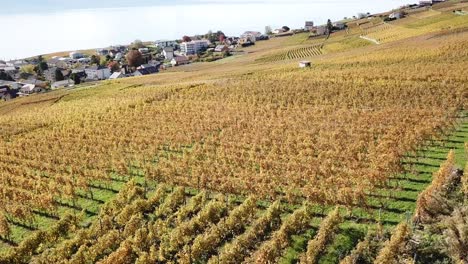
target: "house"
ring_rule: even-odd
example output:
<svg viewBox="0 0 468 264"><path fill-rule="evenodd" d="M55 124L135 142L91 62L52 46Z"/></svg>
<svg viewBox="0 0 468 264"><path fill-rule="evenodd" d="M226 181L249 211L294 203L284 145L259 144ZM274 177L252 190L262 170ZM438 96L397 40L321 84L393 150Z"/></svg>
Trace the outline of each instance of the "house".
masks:
<svg viewBox="0 0 468 264"><path fill-rule="evenodd" d="M29 84L40 87L44 88L48 86L47 82L40 80L39 80L35 78L29 78L31 79L27 79L21 82L24 84Z"/></svg>
<svg viewBox="0 0 468 264"><path fill-rule="evenodd" d="M139 48L138 51L143 54L145 54L149 53L149 49L147 48Z"/></svg>
<svg viewBox="0 0 468 264"><path fill-rule="evenodd" d="M275 35L275 37L282 37L291 36L295 34L294 31L290 31L281 33Z"/></svg>
<svg viewBox="0 0 468 264"><path fill-rule="evenodd" d="M188 57L184 56L175 56L172 60L171 62L172 66L177 66L184 65L190 63L190 61Z"/></svg>
<svg viewBox="0 0 468 264"><path fill-rule="evenodd" d="M90 58L81 58L76 61L82 64L88 64L92 61L91 60Z"/></svg>
<svg viewBox="0 0 468 264"><path fill-rule="evenodd" d="M144 64L137 68L140 69L144 69L146 70L151 74L159 72L159 67L160 63L155 65L149 64Z"/></svg>
<svg viewBox="0 0 468 264"><path fill-rule="evenodd" d="M109 54L109 50L107 49L97 49L96 51L97 55L102 56L107 56Z"/></svg>
<svg viewBox="0 0 468 264"><path fill-rule="evenodd" d="M51 87L52 89L63 88L70 87L74 86L75 82L73 80L69 79L70 80L65 80L52 83Z"/></svg>
<svg viewBox="0 0 468 264"><path fill-rule="evenodd" d="M260 38L262 35L262 33L257 31L245 31L247 32L243 32L245 33L241 35L241 38L252 38L254 43L258 38Z"/></svg>
<svg viewBox="0 0 468 264"><path fill-rule="evenodd" d="M84 54L74 51L76 52L71 52L69 55L71 59L76 60L80 59L85 57Z"/></svg>
<svg viewBox="0 0 468 264"><path fill-rule="evenodd" d="M243 47L252 46L250 45L255 45L255 41L253 41L251 37L243 37L238 40L237 44Z"/></svg>
<svg viewBox="0 0 468 264"><path fill-rule="evenodd" d="M338 30L342 30L346 28L346 24L342 22L334 22L333 24L333 28Z"/></svg>
<svg viewBox="0 0 468 264"><path fill-rule="evenodd" d="M148 75L156 73L157 72L151 72L150 70L146 69L139 69L135 71L133 75L134 76L141 76Z"/></svg>
<svg viewBox="0 0 468 264"><path fill-rule="evenodd" d="M282 28L278 28L280 29L276 29L271 32L274 34L279 34L284 32L286 31Z"/></svg>
<svg viewBox="0 0 468 264"><path fill-rule="evenodd" d="M107 79L111 76L111 72L109 68L101 66L92 66L85 69L85 72L87 76L87 79L94 80L103 80Z"/></svg>
<svg viewBox="0 0 468 264"><path fill-rule="evenodd" d="M120 52L119 51L116 55L115 53L114 60L119 61L123 58L123 54Z"/></svg>
<svg viewBox="0 0 468 264"><path fill-rule="evenodd" d="M400 11L396 11L398 12L394 12L389 15L389 18L393 20L404 18L405 15L404 12Z"/></svg>
<svg viewBox="0 0 468 264"><path fill-rule="evenodd" d="M170 47L175 48L177 47L177 42L174 40L158 40L154 42L157 47L164 48Z"/></svg>
<svg viewBox="0 0 468 264"><path fill-rule="evenodd" d="M432 0L423 0L419 1L419 6L421 7L428 6L432 6L433 2Z"/></svg>
<svg viewBox="0 0 468 264"><path fill-rule="evenodd" d="M255 43L259 37L260 38L263 35L259 32L248 31L246 32L240 36L240 42L255 44ZM242 45L242 44L238 42L238 44Z"/></svg>
<svg viewBox="0 0 468 264"><path fill-rule="evenodd" d="M315 31L316 35L325 35L328 31L327 27L325 26L318 26Z"/></svg>
<svg viewBox="0 0 468 264"><path fill-rule="evenodd" d="M24 84L12 81L8 81L0 80L0 86L6 86L13 90L17 90L23 86Z"/></svg>
<svg viewBox="0 0 468 264"><path fill-rule="evenodd" d="M172 47L165 47L163 50L162 55L164 55L165 59L168 60L172 60L174 57L174 48Z"/></svg>
<svg viewBox="0 0 468 264"><path fill-rule="evenodd" d="M215 47L214 52L218 52L220 53L229 51L229 47L226 45L219 45Z"/></svg>
<svg viewBox="0 0 468 264"><path fill-rule="evenodd" d="M314 22L312 21L306 21L305 24L305 30L310 31L314 28Z"/></svg>
<svg viewBox="0 0 468 264"><path fill-rule="evenodd" d="M125 74L124 74L121 72L114 72L109 78L110 80L121 79L119 78L124 78L126 77Z"/></svg>
<svg viewBox="0 0 468 264"><path fill-rule="evenodd" d="M24 94L30 94L44 92L45 90L45 89L39 86L33 85L35 84L26 84L18 90Z"/></svg>
<svg viewBox="0 0 468 264"><path fill-rule="evenodd" d="M208 47L210 45L210 41L208 40L194 40L190 42L183 42L180 46L181 53L187 55L194 55L202 51L205 51Z"/></svg>
<svg viewBox="0 0 468 264"><path fill-rule="evenodd" d="M311 67L311 62L309 61L303 61L299 62L299 67L302 68L306 68Z"/></svg>

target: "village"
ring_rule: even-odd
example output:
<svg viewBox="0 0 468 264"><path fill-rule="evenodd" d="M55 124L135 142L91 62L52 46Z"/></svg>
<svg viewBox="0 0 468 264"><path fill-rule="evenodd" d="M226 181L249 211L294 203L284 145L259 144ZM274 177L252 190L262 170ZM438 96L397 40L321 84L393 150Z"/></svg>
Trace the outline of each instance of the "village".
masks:
<svg viewBox="0 0 468 264"><path fill-rule="evenodd" d="M324 25L316 26L313 21L306 21L304 27L299 29L292 29L287 26L272 30L268 25L263 33L256 31L247 31L238 37L228 37L221 31L214 32L210 31L204 35L184 36L179 40L159 40L152 42L135 41L129 45L118 45L86 51L75 51L65 54L48 57L44 55L32 58L8 61L0 61L0 100L6 100L61 88L73 88L83 83L89 83L131 77L135 77L156 74L171 68L199 62L210 62L222 59L237 54L242 54L242 48L254 45L259 41L266 41L272 38L285 37L300 33L309 33L311 38L325 35L340 30L346 30L348 22L357 20L370 19L376 16L384 17L385 22L405 17L405 10L429 8L434 4L445 0L422 0L418 4L408 5L389 13L379 14L361 13L351 18L346 17L341 21L333 22L329 21Z"/></svg>

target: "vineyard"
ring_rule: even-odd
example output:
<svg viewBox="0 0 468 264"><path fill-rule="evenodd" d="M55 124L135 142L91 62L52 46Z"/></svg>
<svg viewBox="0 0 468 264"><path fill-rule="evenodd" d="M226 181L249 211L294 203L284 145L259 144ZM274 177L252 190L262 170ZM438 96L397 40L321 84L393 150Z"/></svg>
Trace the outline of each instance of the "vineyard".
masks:
<svg viewBox="0 0 468 264"><path fill-rule="evenodd" d="M308 58L321 55L322 53L321 48L322 50L322 44L314 44L316 45L305 47L297 48L283 52L282 52L275 53L271 55L267 55L257 60L260 62L272 62L297 59Z"/></svg>
<svg viewBox="0 0 468 264"><path fill-rule="evenodd" d="M468 24L464 17L441 17L437 14L406 25L379 24L364 28L366 34L382 41L383 45L372 45L356 36L333 36L323 45L302 39L300 44L273 41L250 48L255 51L221 64L193 65L147 77L103 82L98 85L57 91L0 103L0 263L344 263L433 263L460 258L455 244L437 244L439 252L434 256L410 243L431 244L417 231L426 227L443 241L456 241L458 223L468 214L462 207L468 197L468 174L453 177L453 169L466 167L468 142L467 31L442 31L443 25L462 28ZM317 57L311 70L297 69L297 59ZM447 233L428 226L437 222L447 222ZM421 38L403 40L407 29L413 35L435 33ZM270 45L270 49L262 51L262 45Z"/></svg>
<svg viewBox="0 0 468 264"><path fill-rule="evenodd" d="M376 25L366 27L362 27L362 35L368 38L373 39L380 43L384 43L391 42L425 34L442 30L453 30L465 28L468 24L468 18L465 16L458 16L448 13L441 13L431 10L409 16L412 18L417 18L417 20L401 25L397 25L389 23L383 23Z"/></svg>

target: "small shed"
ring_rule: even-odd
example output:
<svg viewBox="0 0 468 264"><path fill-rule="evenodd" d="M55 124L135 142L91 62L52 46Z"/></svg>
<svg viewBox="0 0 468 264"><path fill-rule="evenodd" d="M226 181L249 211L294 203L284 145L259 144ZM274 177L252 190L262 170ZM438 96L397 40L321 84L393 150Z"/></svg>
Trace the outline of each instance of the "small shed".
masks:
<svg viewBox="0 0 468 264"><path fill-rule="evenodd" d="M299 67L302 68L310 68L311 66L311 62L309 61L303 61L299 62Z"/></svg>

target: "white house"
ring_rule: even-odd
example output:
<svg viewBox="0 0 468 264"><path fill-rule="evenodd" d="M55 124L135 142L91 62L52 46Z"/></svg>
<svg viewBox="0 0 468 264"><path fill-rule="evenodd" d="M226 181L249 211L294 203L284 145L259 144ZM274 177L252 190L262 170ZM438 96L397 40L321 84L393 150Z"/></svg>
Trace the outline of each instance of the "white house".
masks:
<svg viewBox="0 0 468 264"><path fill-rule="evenodd" d="M24 94L28 94L39 93L45 91L42 87L37 86L33 84L26 84L20 88L20 92Z"/></svg>
<svg viewBox="0 0 468 264"><path fill-rule="evenodd" d="M101 66L92 66L85 69L85 72L87 76L87 79L96 80L103 80L107 79L111 76L111 72L109 68Z"/></svg>
<svg viewBox="0 0 468 264"><path fill-rule="evenodd" d="M180 46L181 53L187 55L194 55L201 51L205 49L210 45L210 41L208 40L193 40L195 41L187 42L183 42Z"/></svg>
<svg viewBox="0 0 468 264"><path fill-rule="evenodd" d="M172 47L165 47L163 50L162 54L163 54L166 60L172 60L174 57L174 48Z"/></svg>
<svg viewBox="0 0 468 264"><path fill-rule="evenodd" d="M278 28L280 29L276 29L271 32L274 34L278 34L283 33L286 31L282 28Z"/></svg>

